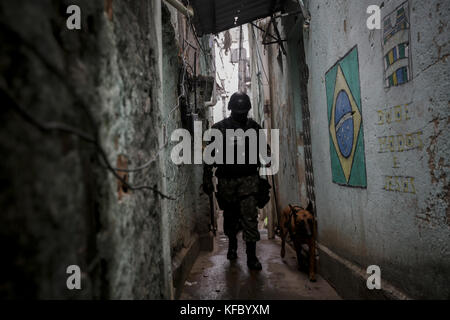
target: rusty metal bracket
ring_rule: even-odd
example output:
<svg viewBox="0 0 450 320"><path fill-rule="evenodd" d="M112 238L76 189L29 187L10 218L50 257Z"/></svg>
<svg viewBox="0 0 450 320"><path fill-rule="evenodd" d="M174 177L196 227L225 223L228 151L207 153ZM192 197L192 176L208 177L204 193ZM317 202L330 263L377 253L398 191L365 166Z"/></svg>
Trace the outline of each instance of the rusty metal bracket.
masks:
<svg viewBox="0 0 450 320"><path fill-rule="evenodd" d="M258 27L257 28L264 31L265 32L263 37L262 44L264 45L279 44L282 51L285 56L287 54L283 43L287 41L286 39L282 39L276 23L276 19L275 15L273 15L270 20L269 24L266 29L267 30L264 30ZM272 25L273 25L275 33L275 35L270 34L269 30L271 26ZM266 40L268 36L273 39L276 41L268 41Z"/></svg>

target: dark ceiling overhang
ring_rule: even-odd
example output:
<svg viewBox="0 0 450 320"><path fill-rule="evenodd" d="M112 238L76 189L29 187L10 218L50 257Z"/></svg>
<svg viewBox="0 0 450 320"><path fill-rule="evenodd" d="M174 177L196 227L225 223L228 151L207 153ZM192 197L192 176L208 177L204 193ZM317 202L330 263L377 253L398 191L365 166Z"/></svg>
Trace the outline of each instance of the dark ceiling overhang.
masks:
<svg viewBox="0 0 450 320"><path fill-rule="evenodd" d="M196 31L199 36L206 34L215 34L252 21L270 16L277 12L282 10L284 3L288 0L189 0L194 10L194 18L193 20Z"/></svg>

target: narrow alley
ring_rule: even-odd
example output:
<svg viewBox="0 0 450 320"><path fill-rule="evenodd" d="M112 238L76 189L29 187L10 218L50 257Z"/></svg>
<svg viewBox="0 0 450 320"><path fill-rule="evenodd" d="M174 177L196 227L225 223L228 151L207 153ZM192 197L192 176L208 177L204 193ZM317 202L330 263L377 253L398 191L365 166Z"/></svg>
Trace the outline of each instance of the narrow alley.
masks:
<svg viewBox="0 0 450 320"><path fill-rule="evenodd" d="M0 300L168 300L173 303L237 300L450 300L450 67L450 0L0 0L0 208Z"/></svg>
<svg viewBox="0 0 450 320"><path fill-rule="evenodd" d="M239 236L238 252L239 258L235 261L227 261L226 255L228 240L219 226L219 228L214 250L210 252L202 252L193 266L190 274L187 278L180 299L185 300L307 300L340 299L336 292L324 279L319 276L316 282L310 282L306 272L299 272L296 257L295 251L289 247L286 257L281 260L280 253L280 239L269 240L265 229L261 231L262 240L260 241L258 249L263 267L262 272L249 271L245 263L245 245Z"/></svg>

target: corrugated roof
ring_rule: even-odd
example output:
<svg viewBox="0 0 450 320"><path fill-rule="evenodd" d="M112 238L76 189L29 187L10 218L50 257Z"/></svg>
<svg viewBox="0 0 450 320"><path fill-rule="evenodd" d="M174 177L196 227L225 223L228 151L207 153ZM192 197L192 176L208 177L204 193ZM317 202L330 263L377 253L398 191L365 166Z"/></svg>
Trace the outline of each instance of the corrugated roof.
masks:
<svg viewBox="0 0 450 320"><path fill-rule="evenodd" d="M262 18L272 15L273 13L281 10L283 3L287 0L189 0L194 10L194 24L197 32L200 36L206 34L215 34L240 25ZM239 18L235 24L235 17Z"/></svg>

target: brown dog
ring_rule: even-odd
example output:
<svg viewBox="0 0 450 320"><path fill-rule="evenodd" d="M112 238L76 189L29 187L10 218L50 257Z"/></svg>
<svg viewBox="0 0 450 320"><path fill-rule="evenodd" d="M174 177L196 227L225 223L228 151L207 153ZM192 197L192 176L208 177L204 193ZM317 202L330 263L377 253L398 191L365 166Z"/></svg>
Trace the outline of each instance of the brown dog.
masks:
<svg viewBox="0 0 450 320"><path fill-rule="evenodd" d="M310 281L316 281L315 274L315 228L314 217L312 213L313 208L311 202L306 210L298 206L294 206L290 205L283 210L280 219L280 231L282 241L281 256L283 259L285 255L285 246L287 233L289 234L292 241L293 241L297 255L298 266L301 267L302 253L301 255L302 244L307 244L309 247L309 277Z"/></svg>

